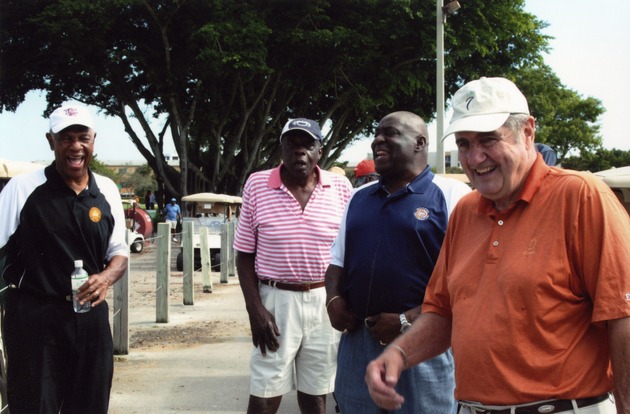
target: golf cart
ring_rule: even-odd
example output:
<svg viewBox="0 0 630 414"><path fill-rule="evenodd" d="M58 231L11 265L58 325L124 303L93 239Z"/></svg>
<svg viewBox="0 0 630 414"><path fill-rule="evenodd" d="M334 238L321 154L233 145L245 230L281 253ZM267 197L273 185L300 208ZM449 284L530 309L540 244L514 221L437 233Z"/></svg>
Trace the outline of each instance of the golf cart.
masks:
<svg viewBox="0 0 630 414"><path fill-rule="evenodd" d="M144 247L145 237L143 233L146 227L150 227L152 232L152 223L150 217L146 212L137 207L135 199L131 198L123 198L122 200L125 216L126 228L132 231L132 240L130 243L130 251L133 253L141 253ZM147 223L147 216L148 218L148 226Z"/></svg>
<svg viewBox="0 0 630 414"><path fill-rule="evenodd" d="M232 196L223 194L207 193L198 193L182 197L182 222L192 221L194 224L193 245L194 251L194 268L198 270L201 266L200 235L200 228L205 226L208 230L208 243L210 252L211 266L214 271L217 271L220 264L221 252L221 228L223 223L234 221L238 215L238 211L242 201L240 197ZM183 271L183 245L182 245L176 259L176 267L178 271Z"/></svg>
<svg viewBox="0 0 630 414"><path fill-rule="evenodd" d="M625 166L597 172L593 173L602 179L613 191L628 213L630 214L630 166Z"/></svg>

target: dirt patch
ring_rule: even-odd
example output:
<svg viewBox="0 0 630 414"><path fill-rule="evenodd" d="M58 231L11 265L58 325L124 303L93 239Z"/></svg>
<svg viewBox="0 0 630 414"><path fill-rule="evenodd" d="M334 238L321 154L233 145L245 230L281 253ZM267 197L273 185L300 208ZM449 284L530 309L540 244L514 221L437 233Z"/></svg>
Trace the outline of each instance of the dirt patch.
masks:
<svg viewBox="0 0 630 414"><path fill-rule="evenodd" d="M187 347L198 344L206 344L222 342L238 334L243 334L243 324L236 321L207 321L203 322L195 322L174 326L158 326L137 331L131 334L130 339L130 348L138 350L161 349L166 349L182 347Z"/></svg>
<svg viewBox="0 0 630 414"><path fill-rule="evenodd" d="M242 320L217 318L208 314L203 316L208 320L197 320L181 323L152 324L136 326L131 326L129 334L129 348L131 352L135 350L161 350L182 348L202 344L208 344L222 342L235 336L246 336L250 334L248 324ZM175 265L172 257L170 276L167 287L159 286L156 282L156 245L147 243L141 253L131 255L131 269L129 281L129 303L130 313L141 311L150 314L154 313L157 293L168 288L169 304L181 304L183 296L184 273L175 270ZM219 274L215 273L213 277L213 293L205 293L201 277L197 272L194 283L194 302L198 305L206 301L212 301L220 305L225 300L221 294L224 289L234 289L233 285L219 283ZM108 302L113 305L113 288L108 291ZM110 310L113 319L114 306L110 306Z"/></svg>

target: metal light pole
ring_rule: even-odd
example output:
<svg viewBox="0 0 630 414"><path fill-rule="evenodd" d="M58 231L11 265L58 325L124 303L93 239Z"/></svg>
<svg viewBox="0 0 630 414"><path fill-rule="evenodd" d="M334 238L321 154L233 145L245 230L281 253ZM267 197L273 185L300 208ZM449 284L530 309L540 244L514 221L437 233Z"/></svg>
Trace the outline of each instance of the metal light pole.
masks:
<svg viewBox="0 0 630 414"><path fill-rule="evenodd" d="M444 0L436 0L436 51L437 55L436 64L436 118L437 160L436 169L438 173L445 173L445 156L444 145L442 140L444 132L445 101L444 86L444 28L447 16L455 13L460 7L458 1L453 0L444 5Z"/></svg>
<svg viewBox="0 0 630 414"><path fill-rule="evenodd" d="M444 144L442 140L444 131L444 117L445 113L444 92L444 31L445 17L443 9L443 0L436 0L436 51L437 55L436 64L436 122L437 162L436 167L437 173L445 173L445 159Z"/></svg>

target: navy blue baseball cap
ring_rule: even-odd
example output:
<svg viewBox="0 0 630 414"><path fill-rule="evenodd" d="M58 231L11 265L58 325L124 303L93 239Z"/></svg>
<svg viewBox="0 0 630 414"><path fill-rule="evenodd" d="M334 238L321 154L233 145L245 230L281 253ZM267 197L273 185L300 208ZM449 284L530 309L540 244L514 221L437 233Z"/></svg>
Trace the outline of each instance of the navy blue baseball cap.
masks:
<svg viewBox="0 0 630 414"><path fill-rule="evenodd" d="M283 129L280 137L280 141L282 140L282 136L286 133L290 131L297 130L301 130L306 132L310 135L315 139L321 142L323 141L322 134L318 123L312 120L304 118L297 118L295 119L290 119L285 125Z"/></svg>

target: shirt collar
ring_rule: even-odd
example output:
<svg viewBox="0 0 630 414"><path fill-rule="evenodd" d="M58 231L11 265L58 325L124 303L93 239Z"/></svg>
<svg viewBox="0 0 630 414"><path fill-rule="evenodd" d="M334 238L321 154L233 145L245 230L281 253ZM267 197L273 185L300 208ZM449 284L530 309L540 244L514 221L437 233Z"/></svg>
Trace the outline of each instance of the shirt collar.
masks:
<svg viewBox="0 0 630 414"><path fill-rule="evenodd" d="M47 178L53 185L59 188L64 188L73 191L65 182L59 173L56 168L56 161L53 161L50 165L45 168L45 174ZM98 196L100 191L93 174L90 168L88 172L89 177L87 187L87 193L94 197Z"/></svg>
<svg viewBox="0 0 630 414"><path fill-rule="evenodd" d="M537 153L537 157L528 174L517 198L508 209L508 210L502 213L512 210L521 200L526 203L530 203L533 198L540 188L543 180L549 173L551 169L544 161L541 155ZM478 210L480 214L491 214L496 212L494 202L482 196Z"/></svg>
<svg viewBox="0 0 630 414"><path fill-rule="evenodd" d="M431 170L428 164L425 169L413 179L410 183L406 185L404 189L397 192L404 192L420 194L424 193L433 180L435 174ZM385 194L389 194L385 188L382 182L382 177L379 177L378 184L374 185L370 190L370 194L374 194L380 191L384 192Z"/></svg>
<svg viewBox="0 0 630 414"><path fill-rule="evenodd" d="M282 162L278 167L272 169L267 184L269 188L278 189L283 185L280 170L281 172ZM321 170L318 165L315 165L315 170L317 171L318 179L318 184L324 187L330 187L332 184L332 180L330 176L323 174Z"/></svg>

